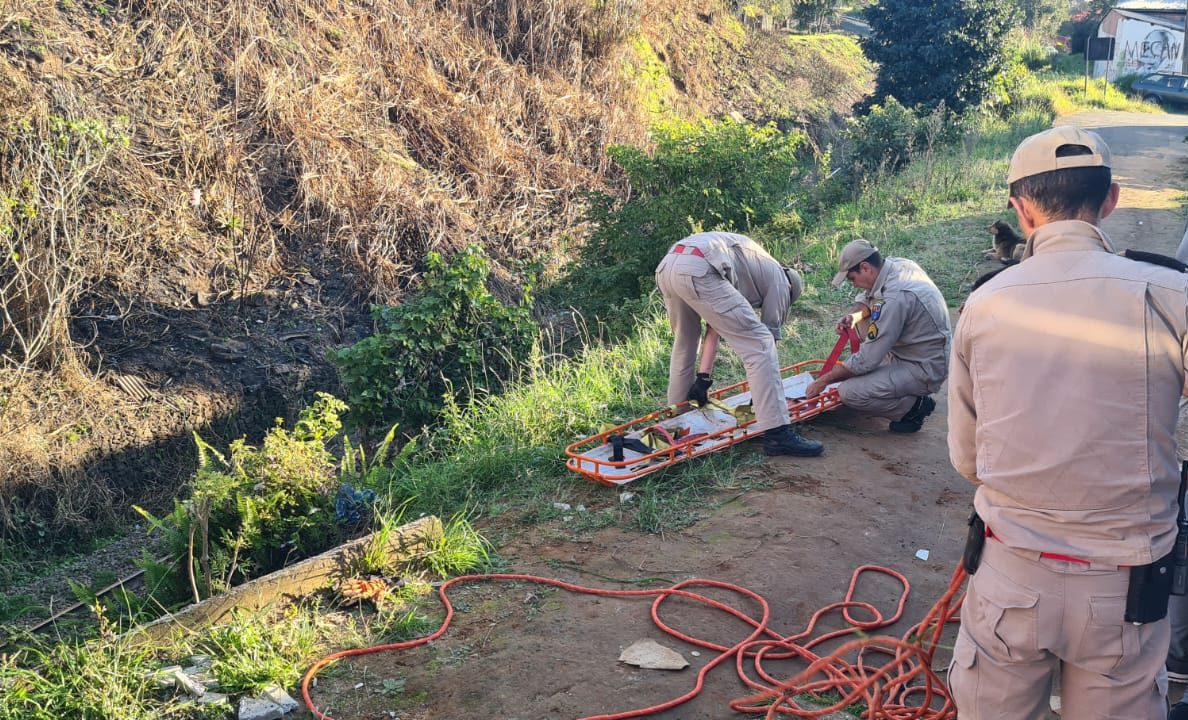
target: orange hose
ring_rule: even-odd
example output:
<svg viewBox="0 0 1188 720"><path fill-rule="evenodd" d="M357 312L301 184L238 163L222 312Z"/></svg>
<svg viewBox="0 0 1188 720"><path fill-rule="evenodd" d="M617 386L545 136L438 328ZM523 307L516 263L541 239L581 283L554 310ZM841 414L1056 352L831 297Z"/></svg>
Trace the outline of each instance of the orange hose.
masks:
<svg viewBox="0 0 1188 720"><path fill-rule="evenodd" d="M585 587L550 578L520 574L495 574L460 576L443 583L437 593L447 613L440 627L430 635L409 641L340 651L319 660L306 672L300 688L305 703L318 720L334 720L317 709L310 695L310 684L321 669L341 658L422 646L444 635L455 613L447 590L459 583L502 580L532 582L584 594L624 598L652 597L651 619L670 636L719 653L698 672L693 689L664 703L618 713L588 716L580 720L623 720L650 715L679 706L699 694L709 671L733 657L741 680L758 693L730 702L732 710L774 718L779 714L803 718L817 718L863 700L869 706L863 717L872 720L954 720L957 714L945 685L930 666L946 622L954 621L962 603L958 595L967 574L958 565L946 591L921 622L901 638L863 634L895 623L901 618L911 586L902 574L884 567L865 565L854 571L845 598L815 612L803 632L783 637L769 629L770 609L763 596L735 584L695 578L663 588L643 590L612 590ZM675 597L693 601L728 614L750 625L753 631L734 645L724 646L680 632L661 619L659 609L665 600ZM885 618L872 604L853 599L860 579L865 572L889 575L903 585L894 615ZM736 608L693 591L688 588L713 588L726 590L753 601L760 611L758 619ZM802 658L810 664L790 680L779 680L763 669L763 660ZM843 698L828 708L800 709L791 699L802 694L818 697L832 690ZM837 609L849 626L810 638L820 618ZM828 640L848 635L859 635L823 657L812 652L812 648ZM867 664L867 654L882 654L891 658L878 666ZM871 615L871 620L858 620L850 613L855 607ZM749 659L757 679L752 678L746 667ZM853 663L843 658L857 652Z"/></svg>

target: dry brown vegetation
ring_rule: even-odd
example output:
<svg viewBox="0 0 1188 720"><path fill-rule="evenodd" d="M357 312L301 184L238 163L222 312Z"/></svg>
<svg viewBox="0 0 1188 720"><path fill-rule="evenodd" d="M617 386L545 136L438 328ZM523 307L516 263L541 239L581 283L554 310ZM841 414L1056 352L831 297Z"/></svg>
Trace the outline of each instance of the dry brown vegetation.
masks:
<svg viewBox="0 0 1188 720"><path fill-rule="evenodd" d="M187 473L188 431L240 414L235 429L286 411L286 401L333 382L322 353L366 329L365 301L397 302L429 250L451 252L471 242L485 245L506 281L515 282L517 261L547 258L565 238L580 238L581 192L616 183L605 150L609 143L645 144L650 91L672 112L713 114L736 109L752 118L821 122L820 95L833 98L832 113L844 111L870 80L861 72L815 94L788 82L772 88L772 74L796 75L795 61L748 73L745 68L768 57L797 57L779 37L750 37L717 0L295 0L117 0L7 0L0 9L0 357L0 537L85 528L125 511L130 501L169 497ZM655 50L665 72L649 91L639 89L640 39Z"/></svg>

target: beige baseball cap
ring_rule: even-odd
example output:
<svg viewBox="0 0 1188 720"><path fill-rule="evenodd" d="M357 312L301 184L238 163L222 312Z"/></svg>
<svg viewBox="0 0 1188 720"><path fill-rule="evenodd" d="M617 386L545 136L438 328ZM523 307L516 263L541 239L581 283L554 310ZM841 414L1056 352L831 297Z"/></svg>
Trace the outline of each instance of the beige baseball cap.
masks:
<svg viewBox="0 0 1188 720"><path fill-rule="evenodd" d="M1007 180L1008 185L1020 179L1056 170L1079 167L1110 167L1111 153L1104 140L1095 132L1071 126L1060 126L1031 136L1022 141L1016 149L1011 159ZM1058 150L1068 146L1079 146L1087 148L1091 153L1059 155Z"/></svg>
<svg viewBox="0 0 1188 720"><path fill-rule="evenodd" d="M852 241L844 246L841 252L838 264L839 270L833 278L832 285L835 289L840 287L845 282L848 271L879 250L864 239L858 239Z"/></svg>

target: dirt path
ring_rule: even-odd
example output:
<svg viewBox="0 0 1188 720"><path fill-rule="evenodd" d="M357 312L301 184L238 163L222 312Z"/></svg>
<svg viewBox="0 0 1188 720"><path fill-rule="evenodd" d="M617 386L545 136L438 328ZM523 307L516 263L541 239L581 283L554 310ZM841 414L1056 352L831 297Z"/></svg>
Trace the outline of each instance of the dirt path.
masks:
<svg viewBox="0 0 1188 720"><path fill-rule="evenodd" d="M742 584L768 598L774 630L787 634L801 630L816 609L842 598L854 569L865 564L883 565L905 573L913 587L905 617L891 632L897 635L919 620L944 589L960 554L972 489L949 465L945 440L946 404L943 390L936 413L916 436L888 434L885 421L862 420L836 412L813 423L806 433L826 443L826 455L815 459L762 459L754 448L733 450L755 459L749 471L773 480L771 490L742 492L684 532L649 536L618 525L587 533L575 532L564 521L519 529L488 528L508 535L501 551L513 572L534 573L609 588L604 578L706 578ZM431 648L361 658L320 684L319 696L333 704L336 718L566 718L628 710L676 697L694 686L695 674L714 654L664 635L649 619L648 602L602 599L518 584L465 589L455 629ZM1188 149L1183 117L1087 112L1061 120L1100 130L1114 149L1116 174L1124 186L1122 207L1105 226L1118 245L1174 253L1183 236L1184 214L1180 207ZM727 702L747 692L730 665L713 669L699 697L659 718L693 720L735 717ZM664 607L664 616L684 631L729 645L747 635L744 624L676 603ZM681 652L692 665L683 672L639 670L616 662L622 648L641 638L651 638ZM580 492L588 513L615 508L619 501L616 492L591 485ZM896 591L889 581L864 582L860 596L888 610ZM970 248L970 263L977 263L981 248ZM944 650L936 659L937 668L948 664Z"/></svg>
<svg viewBox="0 0 1188 720"><path fill-rule="evenodd" d="M1103 227L1119 249L1134 248L1175 255L1184 237L1185 178L1188 174L1188 116L1177 114L1155 114L1108 112L1084 112L1062 118L1059 122L1091 129L1101 133L1114 155L1114 177L1123 187L1118 210L1103 222Z"/></svg>

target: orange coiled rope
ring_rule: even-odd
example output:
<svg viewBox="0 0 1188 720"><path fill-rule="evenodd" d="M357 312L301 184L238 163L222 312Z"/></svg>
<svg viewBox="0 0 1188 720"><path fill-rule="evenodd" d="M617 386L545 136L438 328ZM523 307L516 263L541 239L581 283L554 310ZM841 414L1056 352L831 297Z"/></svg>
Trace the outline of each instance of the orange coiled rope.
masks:
<svg viewBox="0 0 1188 720"><path fill-rule="evenodd" d="M342 658L421 646L439 638L447 631L455 612L447 590L460 583L503 580L537 583L579 593L622 598L653 598L651 616L655 624L673 637L719 653L698 672L693 689L662 704L617 713L588 716L580 720L623 720L650 715L679 706L698 695L710 670L734 657L739 678L758 693L729 703L733 710L773 718L780 714L813 719L864 700L868 708L863 717L872 720L955 720L956 711L944 685L930 665L946 623L954 620L960 607L959 593L966 576L959 565L946 591L925 617L902 638L872 635L850 640L827 655L817 656L811 648L834 638L865 633L896 623L902 615L909 591L908 580L899 572L869 564L854 571L845 599L816 611L803 632L784 637L769 629L770 606L762 596L739 585L695 578L663 588L640 590L618 590L590 588L550 578L519 574L495 574L460 576L441 584L438 593L447 615L434 633L415 640L336 652L318 661L306 672L301 685L302 698L318 720L334 720L317 709L310 695L310 684L322 668ZM749 635L732 646L724 646L688 635L668 625L660 616L660 607L668 598L682 598L722 611L752 626ZM885 618L872 604L853 599L860 578L867 573L886 574L903 585L894 615ZM753 601L760 611L758 618L689 588L714 588L728 591ZM779 680L763 669L763 661L800 658L810 664L790 680ZM831 707L804 709L791 699L804 693L818 698L831 691L843 697ZM820 618L837 609L850 626L810 638ZM880 666L868 663L868 656L878 654L890 657ZM850 614L856 608L871 614L871 620L858 620ZM758 679L753 679L747 669L748 659ZM857 653L853 664L845 658Z"/></svg>

